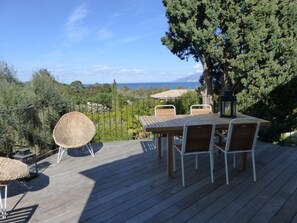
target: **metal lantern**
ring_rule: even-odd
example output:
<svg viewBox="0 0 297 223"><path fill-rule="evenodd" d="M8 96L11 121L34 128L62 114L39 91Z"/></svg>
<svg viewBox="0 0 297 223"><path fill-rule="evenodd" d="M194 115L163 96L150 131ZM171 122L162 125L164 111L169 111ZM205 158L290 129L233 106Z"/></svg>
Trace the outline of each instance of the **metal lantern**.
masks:
<svg viewBox="0 0 297 223"><path fill-rule="evenodd" d="M36 154L32 153L29 148L21 148L13 157L15 158L13 159L20 160L22 162L27 164L28 165L34 164L35 168L35 173L31 173L31 170L30 172L30 176L32 177L36 177L38 175L37 158Z"/></svg>
<svg viewBox="0 0 297 223"><path fill-rule="evenodd" d="M236 100L237 102L236 96L233 95L231 91L226 91L225 90L224 95L221 96L220 105L220 116L223 117L227 117L232 118L236 117Z"/></svg>

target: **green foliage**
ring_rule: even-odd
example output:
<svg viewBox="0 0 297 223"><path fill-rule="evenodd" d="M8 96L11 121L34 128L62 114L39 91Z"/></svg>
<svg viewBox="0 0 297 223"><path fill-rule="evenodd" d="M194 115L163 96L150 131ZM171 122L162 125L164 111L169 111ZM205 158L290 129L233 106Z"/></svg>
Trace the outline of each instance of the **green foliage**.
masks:
<svg viewBox="0 0 297 223"><path fill-rule="evenodd" d="M182 95L178 98L176 99L175 103L176 109L178 114L190 114L190 106L194 104L200 104L202 103L202 99L200 94L199 94L195 91L188 91L188 92Z"/></svg>
<svg viewBox="0 0 297 223"><path fill-rule="evenodd" d="M119 89L118 93L119 91L119 94L126 95L132 95L133 92L131 88L130 88L125 85L124 85Z"/></svg>
<svg viewBox="0 0 297 223"><path fill-rule="evenodd" d="M254 116L263 118L271 121L271 126L261 131L261 136L272 142L276 142L280 141L282 133L291 132L297 129L297 77L288 83L284 85L279 86L270 93L267 97L260 99L256 98L254 105L249 107L245 111L246 113ZM242 105L239 107L243 107L246 105ZM293 94L296 97L292 97Z"/></svg>
<svg viewBox="0 0 297 223"><path fill-rule="evenodd" d="M59 84L51 74L45 69L40 69L40 70L34 73L33 76L32 80L30 84L32 90L35 94L36 99L35 99L37 104L40 105L44 105L46 106L50 104L59 104L63 102L63 96L59 86Z"/></svg>
<svg viewBox="0 0 297 223"><path fill-rule="evenodd" d="M12 149L14 145L18 142L22 140L23 136L26 135L28 126L25 121L26 115L25 111L18 110L25 107L30 101L28 95L29 95L25 88L23 84L18 81L15 76L16 73L14 69L5 62L1 60L0 65L0 115L0 154L2 153L11 154Z"/></svg>
<svg viewBox="0 0 297 223"><path fill-rule="evenodd" d="M108 84L102 84L102 85L97 83L93 85L85 86L79 81L76 81L72 83L71 82L70 86L66 86L64 87L65 97L66 99L77 102L78 103L85 103L89 102L93 103L97 103L105 105L111 108L111 104L109 104L110 100L112 90L110 85Z"/></svg>
<svg viewBox="0 0 297 223"><path fill-rule="evenodd" d="M3 82L10 84L14 84L21 83L17 80L16 76L16 72L13 67L8 65L5 61L0 61L0 81Z"/></svg>
<svg viewBox="0 0 297 223"><path fill-rule="evenodd" d="M85 87L82 83L81 81L75 81L71 83L70 86L71 89L76 92L82 92L85 88Z"/></svg>
<svg viewBox="0 0 297 223"><path fill-rule="evenodd" d="M90 102L93 102L101 104L106 106L110 108L112 107L112 94L108 93L100 93L96 95L94 95L91 99L90 97Z"/></svg>
<svg viewBox="0 0 297 223"><path fill-rule="evenodd" d="M266 117L257 106L264 106L271 119L281 121L288 124L285 118L292 120L294 118L291 112L285 109L279 110L283 105L282 100L283 94L277 90L279 86L286 86L290 88L297 88L294 80L297 76L297 6L296 1L285 0L241 1L230 0L222 1L200 0L196 1L186 0L163 0L169 25L169 29L161 41L173 53L182 59L194 58L203 63L204 71L202 82L207 94L212 93L220 95L222 90L232 90L237 94L238 110L245 113L257 110L262 115L257 117ZM270 130L276 138L284 128L273 124ZM297 94L289 94L287 98L294 98ZM275 91L281 93L275 95Z"/></svg>
<svg viewBox="0 0 297 223"><path fill-rule="evenodd" d="M97 113L90 116L96 127L96 135L93 141L108 141L126 139L134 139L142 137L144 135L141 124L139 123L138 118L141 115L149 114L153 114L155 104L150 100L146 99L142 99L128 100L122 99L111 103L118 105L117 109L114 109L108 112Z"/></svg>
<svg viewBox="0 0 297 223"><path fill-rule="evenodd" d="M166 14L169 24L169 30L162 39L162 43L168 47L170 51L182 59L193 57L204 65L204 75L211 73L212 82L204 82L204 84L209 84L213 83L223 85L227 88L233 88L245 98L257 95L261 97L266 96L278 85L287 83L297 74L296 70L297 12L297 7L296 3L288 0L282 1L275 0L251 1L236 1L232 0L224 1L195 1L187 0L183 1L175 0L164 0L163 2L166 8Z"/></svg>
<svg viewBox="0 0 297 223"><path fill-rule="evenodd" d="M13 67L9 66L8 64L3 61L0 61L0 110L9 109L16 109L20 107L22 107L28 103L28 95L24 88L23 84L16 79L15 75L16 73Z"/></svg>
<svg viewBox="0 0 297 223"><path fill-rule="evenodd" d="M252 40L249 44L246 53L241 56L240 61L233 62L238 64L238 73L241 73L239 86L240 92L238 93L239 109L246 113L257 114L258 117L266 118L273 121L271 127L266 130L264 134L266 138L272 139L275 141L279 141L281 133L293 131L296 127L296 113L292 111L297 107L296 101L297 77L297 51L296 47L297 43L297 7L296 3L287 0L283 1L261 1L261 4L252 6L251 7L254 12L254 20L256 20L256 27L254 31L248 29L246 35ZM247 17L251 20L251 16Z"/></svg>
<svg viewBox="0 0 297 223"><path fill-rule="evenodd" d="M245 51L230 60L230 63L233 68L233 72L230 72L230 76L238 85L237 87L239 92L238 97L240 101L246 98L265 98L276 88L289 82L297 75L297 68L296 63L297 52L296 47L297 41L296 37L297 33L297 27L296 29L297 19L296 4L292 4L287 1L262 1L257 4L251 4L247 6L246 15L244 17L244 31L243 36L247 39L244 50ZM248 106L253 106L249 103L244 103ZM253 16L249 14L252 10ZM246 109L244 106L242 109Z"/></svg>
<svg viewBox="0 0 297 223"><path fill-rule="evenodd" d="M118 90L118 95L122 95L126 97L133 98L149 98L150 96L151 95L165 91L169 90L169 88L165 86L166 87L158 88L151 87L147 89L145 89L142 87L140 87L135 90L133 90L124 85L123 87ZM183 86L179 86L180 88L184 88Z"/></svg>
<svg viewBox="0 0 297 223"><path fill-rule="evenodd" d="M53 141L51 132L61 113L63 113L63 108L59 105L64 102L61 91L60 84L54 80L47 70L43 69L34 73L32 81L24 85L15 78L16 73L12 67L8 66L5 62L0 62L0 119L0 135L0 153L6 153L9 157L13 152L13 148L24 146L33 146L37 144L37 141L41 149L48 149L53 145Z"/></svg>
<svg viewBox="0 0 297 223"><path fill-rule="evenodd" d="M217 58L221 58L222 54L222 49L219 44L222 35L220 33L220 1L205 1L197 0L199 1L186 0L182 1L176 0L163 0L163 3L166 8L166 15L168 19L169 28L165 35L161 40L163 44L167 46L169 50L183 60L192 57L197 61L199 61L203 64L204 70L203 86L205 86L207 95L212 94L212 76L214 76L216 72L220 72L220 69L214 69L218 68L216 60Z"/></svg>

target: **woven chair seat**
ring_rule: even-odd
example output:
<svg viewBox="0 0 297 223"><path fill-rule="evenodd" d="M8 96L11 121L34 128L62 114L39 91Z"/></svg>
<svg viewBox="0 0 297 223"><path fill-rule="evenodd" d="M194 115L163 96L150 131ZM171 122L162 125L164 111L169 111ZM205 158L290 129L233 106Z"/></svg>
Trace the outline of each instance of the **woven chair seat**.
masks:
<svg viewBox="0 0 297 223"><path fill-rule="evenodd" d="M83 114L79 112L69 112L61 117L55 127L53 131L53 137L56 144L66 149L82 147L92 140L95 135L96 131L95 127L92 121L88 117Z"/></svg>
<svg viewBox="0 0 297 223"><path fill-rule="evenodd" d="M23 178L29 176L29 169L27 165L18 160L16 160L4 157L0 157L0 184L3 183L18 179Z"/></svg>

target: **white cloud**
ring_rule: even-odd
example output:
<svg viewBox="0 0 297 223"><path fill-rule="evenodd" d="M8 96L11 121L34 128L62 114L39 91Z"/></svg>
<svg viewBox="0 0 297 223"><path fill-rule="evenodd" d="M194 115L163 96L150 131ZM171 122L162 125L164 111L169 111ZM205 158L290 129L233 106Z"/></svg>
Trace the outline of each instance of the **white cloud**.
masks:
<svg viewBox="0 0 297 223"><path fill-rule="evenodd" d="M74 10L72 14L69 17L67 23L68 26L74 26L78 24L86 17L88 12L85 6L83 5L80 6Z"/></svg>
<svg viewBox="0 0 297 223"><path fill-rule="evenodd" d="M63 65L58 65L54 66L49 69L53 74L62 75L66 73L67 68Z"/></svg>
<svg viewBox="0 0 297 223"><path fill-rule="evenodd" d="M203 68L201 63L197 63L194 67L195 71L199 74L203 72Z"/></svg>
<svg viewBox="0 0 297 223"><path fill-rule="evenodd" d="M81 28L77 28L68 30L67 35L68 38L73 42L79 42L85 38L85 37L89 35L90 32L89 32L88 28L84 27L79 27Z"/></svg>
<svg viewBox="0 0 297 223"><path fill-rule="evenodd" d="M123 68L118 70L119 74L140 74L144 72L144 70L138 68L134 68L130 69Z"/></svg>
<svg viewBox="0 0 297 223"><path fill-rule="evenodd" d="M132 42L139 40L141 38L138 36L130 36L132 37L127 37L122 39L122 42L127 42L125 43Z"/></svg>
<svg viewBox="0 0 297 223"><path fill-rule="evenodd" d="M96 73L110 75L122 74L127 75L132 75L145 73L143 69L135 68L127 68L111 67L104 65L94 65L92 69L92 73Z"/></svg>
<svg viewBox="0 0 297 223"><path fill-rule="evenodd" d="M82 5L81 5L74 10L68 18L67 20L66 27L66 35L69 40L73 42L78 42L82 40L87 36L90 34L88 27L84 26L83 20L87 17L88 13L86 6Z"/></svg>

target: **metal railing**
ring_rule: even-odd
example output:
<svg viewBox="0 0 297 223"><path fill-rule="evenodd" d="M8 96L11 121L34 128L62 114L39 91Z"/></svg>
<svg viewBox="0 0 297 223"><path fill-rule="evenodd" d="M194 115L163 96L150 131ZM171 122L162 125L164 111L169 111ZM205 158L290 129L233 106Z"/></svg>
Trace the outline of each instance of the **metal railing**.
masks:
<svg viewBox="0 0 297 223"><path fill-rule="evenodd" d="M159 104L175 104L177 114L190 114L190 104L202 103L200 101L186 100L177 100L164 101L147 98L145 99L113 100L109 103L110 107L96 103L89 103L83 104L72 102L66 102L61 104L57 104L38 106L32 106L22 109L2 111L0 113L0 156L10 156L21 147L29 147L36 153L40 155L50 153L56 149L52 136L52 131L59 118L64 114L71 111L80 111L87 115L94 123L96 127L96 134L93 140L95 142L99 142L123 140L130 140L147 137L149 135L144 132L140 123L138 117L142 115L153 115L155 106ZM283 115L287 123L280 123L284 120L274 120L275 114L265 113L265 108L261 109L251 109L244 113L272 121L272 127L275 129L279 127L283 128L283 132L287 132L288 136L285 142L296 146L296 136L294 132L297 120L296 115L297 111L294 107L286 109L292 113ZM272 137L264 131L262 138L267 141L278 141ZM286 105L296 105L296 99L287 99ZM218 111L216 104L214 110ZM268 133L272 129L267 129Z"/></svg>
<svg viewBox="0 0 297 223"><path fill-rule="evenodd" d="M60 104L54 104L39 106L31 106L27 108L2 111L0 111L0 156L10 156L21 147L30 147L35 153L40 154L51 152L56 148L52 136L52 132L55 125L61 116L66 113L72 111L79 111L84 113L94 122L96 129L96 134L93 141L98 142L124 140L131 140L148 136L143 131L138 119L139 115L150 115L154 114L154 107L159 104L170 103L175 103L177 106L177 113L180 114L184 112L181 105L186 103L176 100L174 101L162 101L148 98L146 99L132 99L128 100L124 99L113 100L108 103L110 106L94 103L87 103L83 104L72 102L67 102ZM194 103L193 99L187 103Z"/></svg>

